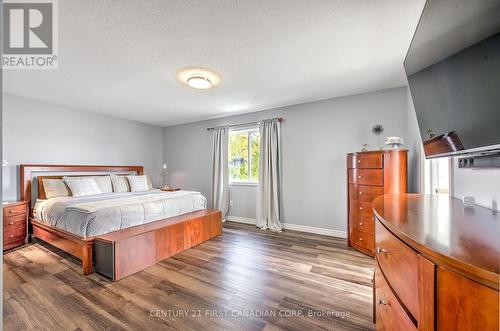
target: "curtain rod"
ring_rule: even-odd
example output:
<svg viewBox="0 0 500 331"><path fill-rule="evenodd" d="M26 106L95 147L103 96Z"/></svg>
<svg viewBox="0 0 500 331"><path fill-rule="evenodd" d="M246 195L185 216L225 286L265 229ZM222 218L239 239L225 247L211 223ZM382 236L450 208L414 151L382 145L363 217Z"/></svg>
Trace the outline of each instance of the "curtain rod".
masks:
<svg viewBox="0 0 500 331"><path fill-rule="evenodd" d="M243 123L231 125L227 125L227 127L234 128L232 127L246 126L254 124L257 124L266 120L260 120L262 121L258 121ZM277 119L279 123L285 120L281 117L277 118L267 119L268 120ZM211 127L206 129L209 131L213 130L218 127ZM220 127L225 127L223 126L217 126Z"/></svg>

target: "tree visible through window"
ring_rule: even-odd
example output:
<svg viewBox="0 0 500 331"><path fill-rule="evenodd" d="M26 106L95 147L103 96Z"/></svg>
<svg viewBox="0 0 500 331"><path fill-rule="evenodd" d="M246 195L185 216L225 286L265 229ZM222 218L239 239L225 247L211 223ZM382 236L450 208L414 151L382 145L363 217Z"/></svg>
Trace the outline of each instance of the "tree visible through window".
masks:
<svg viewBox="0 0 500 331"><path fill-rule="evenodd" d="M251 128L253 129L237 130L231 130L229 133L229 146L228 150L229 174L230 182L257 183L258 181L259 166L260 138L259 132L257 128Z"/></svg>

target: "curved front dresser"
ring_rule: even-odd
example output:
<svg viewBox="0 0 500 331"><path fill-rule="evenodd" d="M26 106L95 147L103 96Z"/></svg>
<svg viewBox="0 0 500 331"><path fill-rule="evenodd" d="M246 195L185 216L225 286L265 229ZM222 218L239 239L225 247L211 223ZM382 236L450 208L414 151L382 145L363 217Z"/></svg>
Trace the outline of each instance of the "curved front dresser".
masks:
<svg viewBox="0 0 500 331"><path fill-rule="evenodd" d="M499 330L499 284L500 244L500 218L497 213L482 207L465 208L460 200L446 196L430 195L402 194L403 195L384 195L374 200L373 205L376 218L375 231L376 271L374 304L376 308L376 324L378 330L401 330L405 329L432 330ZM412 322L410 329L408 321Z"/></svg>

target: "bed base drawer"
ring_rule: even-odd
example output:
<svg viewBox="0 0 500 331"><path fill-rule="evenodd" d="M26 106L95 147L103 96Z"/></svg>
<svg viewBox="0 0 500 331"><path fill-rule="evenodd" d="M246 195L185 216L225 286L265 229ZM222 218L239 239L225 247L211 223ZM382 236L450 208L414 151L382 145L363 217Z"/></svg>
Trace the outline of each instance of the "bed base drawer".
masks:
<svg viewBox="0 0 500 331"><path fill-rule="evenodd" d="M127 229L96 237L94 246L95 256L95 271L116 281L154 265L158 262L221 234L222 230L221 211L212 211L200 217L188 218L181 216L179 220L155 228L139 229Z"/></svg>

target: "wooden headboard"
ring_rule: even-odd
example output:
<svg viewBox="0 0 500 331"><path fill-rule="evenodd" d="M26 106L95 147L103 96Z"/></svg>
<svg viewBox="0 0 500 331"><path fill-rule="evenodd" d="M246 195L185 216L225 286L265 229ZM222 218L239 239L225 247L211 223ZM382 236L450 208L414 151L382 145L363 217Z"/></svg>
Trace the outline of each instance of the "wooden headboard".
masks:
<svg viewBox="0 0 500 331"><path fill-rule="evenodd" d="M143 174L143 166L104 166L82 165L48 165L22 164L20 167L20 194L21 200L28 201L31 211L33 207L32 204L32 181L34 176L37 172L42 173L47 173L51 172L58 173L69 173L73 172L78 173L84 173L77 176L92 176L101 175L104 173L128 173L135 172L139 175ZM44 175L39 178L37 177L39 181L44 178L62 178L62 175L56 175L52 176L48 175ZM44 189L42 194L39 189L39 197L42 197L45 193ZM92 174L94 172L97 174Z"/></svg>

